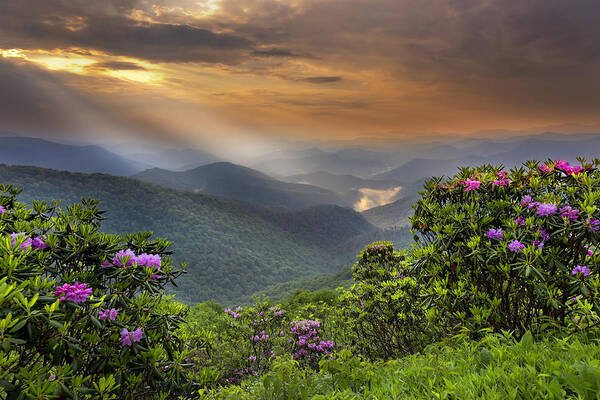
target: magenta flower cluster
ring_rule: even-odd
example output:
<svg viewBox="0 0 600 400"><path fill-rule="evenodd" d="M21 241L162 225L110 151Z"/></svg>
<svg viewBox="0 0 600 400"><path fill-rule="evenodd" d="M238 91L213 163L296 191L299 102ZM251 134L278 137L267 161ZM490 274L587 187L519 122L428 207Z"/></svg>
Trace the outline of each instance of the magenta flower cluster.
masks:
<svg viewBox="0 0 600 400"><path fill-rule="evenodd" d="M571 271L572 275L576 275L581 274L585 277L589 275L590 275L591 271L590 270L587 266L584 266L578 265Z"/></svg>
<svg viewBox="0 0 600 400"><path fill-rule="evenodd" d="M11 245L14 247L19 240L23 240L19 247L20 250L26 250L32 247L39 250L44 249L48 247L41 236L37 236L33 238L33 239L27 236L22 232L17 233L13 233L10 235L11 241Z"/></svg>
<svg viewBox="0 0 600 400"><path fill-rule="evenodd" d="M564 218L566 218L570 221L578 220L577 219L580 211L569 206L565 206L565 207L560 208L560 216Z"/></svg>
<svg viewBox="0 0 600 400"><path fill-rule="evenodd" d="M488 239L498 239L503 240L504 236L501 228L496 229L490 228L486 235Z"/></svg>
<svg viewBox="0 0 600 400"><path fill-rule="evenodd" d="M267 334L266 334L264 330L262 331L261 331L259 335L255 335L251 338L253 342L264 341L268 340L271 337Z"/></svg>
<svg viewBox="0 0 600 400"><path fill-rule="evenodd" d="M54 296L59 297L60 302L69 301L76 303L81 303L86 302L92 293L92 289L87 287L85 283L80 284L76 281L74 285L66 284L61 286L57 286L54 293L53 292Z"/></svg>
<svg viewBox="0 0 600 400"><path fill-rule="evenodd" d="M544 164L540 166L540 170L546 172L550 172L556 169L564 171L564 173L568 175L572 175L580 173L584 171L584 166L571 166L570 163L561 159L559 159L554 162L556 163L550 165Z"/></svg>
<svg viewBox="0 0 600 400"><path fill-rule="evenodd" d="M496 186L506 186L512 182L508 178L508 172L504 170L500 171L496 174L497 179L493 180L493 185Z"/></svg>
<svg viewBox="0 0 600 400"><path fill-rule="evenodd" d="M118 314L118 310L117 310L113 308L109 310L100 311L98 312L99 318L100 320L104 320L109 319L113 322L116 318Z"/></svg>
<svg viewBox="0 0 600 400"><path fill-rule="evenodd" d="M524 249L524 244L517 240L512 240L508 245L508 249L512 252L519 253Z"/></svg>
<svg viewBox="0 0 600 400"><path fill-rule="evenodd" d="M584 223L588 230L589 231L598 232L596 231L600 230L600 220L596 219L587 219Z"/></svg>
<svg viewBox="0 0 600 400"><path fill-rule="evenodd" d="M4 214L6 211L6 210L1 204L0 206L0 215Z"/></svg>
<svg viewBox="0 0 600 400"><path fill-rule="evenodd" d="M468 178L462 183L465 185L465 191L467 192L473 190L475 190L479 188L481 184L481 181L477 180L472 180Z"/></svg>
<svg viewBox="0 0 600 400"><path fill-rule="evenodd" d="M156 269L157 271L161 271L161 263L162 261L160 255L143 253L137 256L131 249L126 249L118 252L113 258L112 265L123 267L128 267L134 264L147 267L149 269ZM148 279L152 280L161 278L161 275L154 274ZM103 268L110 266L111 262L105 261L102 265Z"/></svg>
<svg viewBox="0 0 600 400"><path fill-rule="evenodd" d="M542 217L551 215L556 214L556 213L558 209L556 205L555 204L547 203L541 203L537 205L537 215Z"/></svg>
<svg viewBox="0 0 600 400"><path fill-rule="evenodd" d="M133 343L140 342L143 336L143 332L142 328L139 327L135 330L130 332L127 328L125 328L120 332L121 340L121 344L123 347L128 346L132 346Z"/></svg>
<svg viewBox="0 0 600 400"><path fill-rule="evenodd" d="M295 321L291 322L291 331L293 339L289 339L295 343L293 357L295 359L305 358L310 359L317 354L318 356L331 354L335 344L331 341L323 341L319 336L318 330L321 324L317 321L311 320L305 320L303 321Z"/></svg>
<svg viewBox="0 0 600 400"><path fill-rule="evenodd" d="M241 314L242 307L238 307L234 310L232 310L229 308L225 309L225 313L229 314L230 315L235 319L239 318Z"/></svg>

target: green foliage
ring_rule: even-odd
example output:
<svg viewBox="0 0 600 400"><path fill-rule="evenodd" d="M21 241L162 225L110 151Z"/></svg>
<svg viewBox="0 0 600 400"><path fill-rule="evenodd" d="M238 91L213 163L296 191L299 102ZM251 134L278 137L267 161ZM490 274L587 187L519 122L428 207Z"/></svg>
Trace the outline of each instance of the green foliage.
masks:
<svg viewBox="0 0 600 400"><path fill-rule="evenodd" d="M356 284L342 294L342 308L347 321L348 329L353 331L352 343L359 353L373 359L388 359L419 351L427 344L433 342L442 330L438 314L427 309L421 302L421 285L418 280L406 266L405 253L395 253L390 242L377 242L368 246L361 254L353 270L354 277Z"/></svg>
<svg viewBox="0 0 600 400"><path fill-rule="evenodd" d="M6 211L0 215L0 371L0 396L7 399L103 398L112 399L172 398L196 390L195 375L203 372L183 361L191 354L188 347L176 333L185 316L185 308L164 296L163 288L181 274L182 270L173 266L169 257L169 241L153 239L149 233L130 234L125 236L107 235L99 231L102 215L95 201L87 200L63 210L44 202L35 202L32 210L14 200L19 191L10 186L0 186L0 203ZM160 268L133 263L126 267L114 265L113 257L122 249L131 249L137 254L144 253L162 257ZM125 345L123 329L132 332L139 329L140 337ZM61 286L87 284L87 289L69 287L70 297L60 291ZM113 318L100 315L111 308L117 311Z"/></svg>
<svg viewBox="0 0 600 400"><path fill-rule="evenodd" d="M378 239L377 235L383 235L354 211L334 206L317 207L296 212L262 208L224 199L159 187L132 179L100 174L80 174L30 167L0 166L0 183L11 183L24 188L18 199L31 205L36 200L61 200L63 205L76 204L83 197L92 197L100 200L101 207L107 210L103 227L105 232L121 234L134 231L151 231L156 235L169 238L173 242L174 262L188 262L186 279L178 281L178 286L169 288L180 300L190 303L212 300L227 304L249 303L252 294L272 285L305 278L318 274L333 274L351 263L357 251L365 244ZM405 240L410 237L405 230L400 237ZM281 298L288 293L281 291Z"/></svg>
<svg viewBox="0 0 600 400"><path fill-rule="evenodd" d="M416 354L381 364L370 364L343 352L338 358L321 361L319 373L311 373L302 369L293 360L283 360L275 364L272 369L257 382L250 382L240 387L234 387L204 394L204 399L311 399L315 400L336 399L449 399L596 399L600 389L600 346L582 335L570 338L548 338L537 342L523 338L520 342L506 335L490 335L479 342L466 341L452 346L442 345L429 347L424 354Z"/></svg>
<svg viewBox="0 0 600 400"><path fill-rule="evenodd" d="M599 240L600 173L597 168L600 161L588 163L581 159L582 167L572 167L564 162L550 162L541 167L535 162L527 162L524 168L513 169L509 173L489 164L476 168L463 168L460 173L444 182L437 177L427 181L412 222L425 244L411 254L410 269L422 277L422 296L429 307L447 312L447 320L464 334L478 335L487 330L511 330L518 336L527 331L537 332L549 326L583 328L597 323L600 301L597 248ZM577 272L580 265L591 271L589 275ZM469 180L479 187L469 187Z"/></svg>

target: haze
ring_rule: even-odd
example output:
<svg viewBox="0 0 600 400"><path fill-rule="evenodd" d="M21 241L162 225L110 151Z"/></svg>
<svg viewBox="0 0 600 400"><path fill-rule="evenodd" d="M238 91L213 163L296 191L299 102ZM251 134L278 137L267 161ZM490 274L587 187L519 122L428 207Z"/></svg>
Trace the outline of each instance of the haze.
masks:
<svg viewBox="0 0 600 400"><path fill-rule="evenodd" d="M196 146L224 154L263 153L293 142L349 141L360 138L360 143L413 140L428 136L479 135L483 132L596 132L600 131L600 79L596 79L600 64L600 3L593 0L480 1L368 0L206 0L202 1L172 0L43 1L23 0L0 3L0 130L12 134L118 143L168 143L173 146Z"/></svg>

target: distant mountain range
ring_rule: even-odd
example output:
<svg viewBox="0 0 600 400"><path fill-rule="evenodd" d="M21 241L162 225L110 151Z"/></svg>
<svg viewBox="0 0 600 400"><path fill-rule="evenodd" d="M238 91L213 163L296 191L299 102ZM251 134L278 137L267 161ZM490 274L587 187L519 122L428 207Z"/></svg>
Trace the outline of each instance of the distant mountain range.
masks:
<svg viewBox="0 0 600 400"><path fill-rule="evenodd" d="M155 168L144 171L133 176L136 179L171 188L224 197L263 206L282 207L297 209L318 205L329 204L348 206L346 202L333 192L323 188L306 184L291 183L280 181L253 169L227 162L218 162L192 169L187 171L177 172Z"/></svg>
<svg viewBox="0 0 600 400"><path fill-rule="evenodd" d="M251 167L277 177L281 177L302 174L308 174L320 171L325 171L335 174L349 174L361 176L369 175L385 169L394 164L395 154L352 148L329 152L318 149L312 148L302 151L284 151L268 154L251 164Z"/></svg>
<svg viewBox="0 0 600 400"><path fill-rule="evenodd" d="M152 164L146 164L130 160L109 151L99 146L89 145L84 146L61 144L41 139L24 137L0 137L0 163L11 165L28 165L76 172L97 173L106 173L114 175L127 176L147 168Z"/></svg>
<svg viewBox="0 0 600 400"><path fill-rule="evenodd" d="M376 228L353 210L332 205L314 207L298 211L272 210L224 199L165 188L134 179L101 174L80 174L33 167L17 167L0 165L0 184L14 184L24 189L20 197L21 201L61 199L65 205L79 201L83 196L101 199L101 208L107 211L103 229L108 232L121 233L149 230L174 242L175 260L189 262L188 272L174 289L181 300L193 302L212 299L227 304L244 299L268 286L304 278L312 275L334 273L352 264L358 251L371 240L390 238L386 233Z"/></svg>
<svg viewBox="0 0 600 400"><path fill-rule="evenodd" d="M204 165L221 161L218 157L205 151L194 149L166 149L154 152L129 154L126 157L138 162L142 162L155 167L172 170L180 170L182 171L192 169Z"/></svg>

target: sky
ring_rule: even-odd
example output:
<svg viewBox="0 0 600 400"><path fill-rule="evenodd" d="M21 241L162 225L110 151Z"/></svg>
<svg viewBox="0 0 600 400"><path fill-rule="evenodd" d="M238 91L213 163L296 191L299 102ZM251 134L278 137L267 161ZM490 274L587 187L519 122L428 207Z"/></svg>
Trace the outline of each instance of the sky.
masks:
<svg viewBox="0 0 600 400"><path fill-rule="evenodd" d="M172 143L201 143L217 146L248 146L270 140L347 140L355 138L412 138L433 134L476 134L483 131L573 130L600 130L600 2L594 0L134 0L22 0L0 2L0 132L106 140L133 137Z"/></svg>

